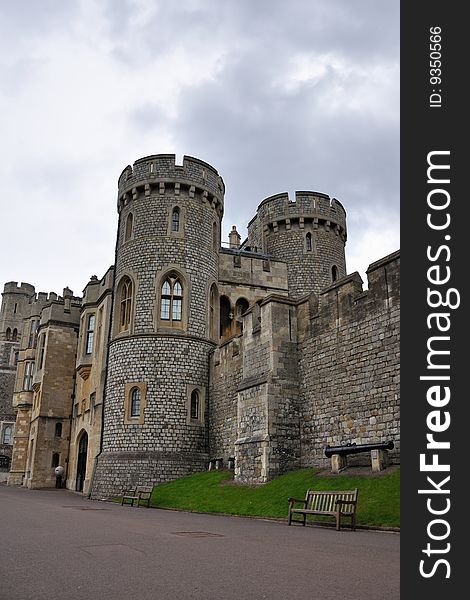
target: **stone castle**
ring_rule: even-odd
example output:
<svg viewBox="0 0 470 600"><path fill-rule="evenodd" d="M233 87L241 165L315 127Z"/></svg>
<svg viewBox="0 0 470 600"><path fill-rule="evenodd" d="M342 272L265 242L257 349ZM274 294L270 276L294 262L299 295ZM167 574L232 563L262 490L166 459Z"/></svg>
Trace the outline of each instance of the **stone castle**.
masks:
<svg viewBox="0 0 470 600"><path fill-rule="evenodd" d="M188 156L177 166L174 155L155 155L140 159L123 170L118 182L117 208L119 216L115 261L101 279L93 275L79 298L67 287L62 295L37 293L31 284L5 283L0 316L0 465L9 484L34 488L55 486L54 467L64 466L67 487L103 499L130 485L156 484L216 465L235 469L235 481L258 484L295 468L326 465L324 446L394 440L393 462L399 462L399 252L370 264L367 291L358 273L347 274L345 258L346 214L341 203L320 192L299 191L291 201L285 192L263 200L248 225L248 237L243 243L234 225L225 246L220 240L225 186L217 171L207 163Z"/></svg>

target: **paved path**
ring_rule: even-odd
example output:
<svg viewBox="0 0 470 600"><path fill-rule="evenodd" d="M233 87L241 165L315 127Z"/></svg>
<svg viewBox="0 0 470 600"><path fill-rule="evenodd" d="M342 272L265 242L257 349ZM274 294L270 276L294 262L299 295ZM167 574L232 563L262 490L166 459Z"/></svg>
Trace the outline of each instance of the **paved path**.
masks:
<svg viewBox="0 0 470 600"><path fill-rule="evenodd" d="M89 500L65 490L30 490L0 486L0 600L84 600L182 600L186 599L227 600L277 599L288 600L395 600L399 598L399 534L359 530L354 532L315 527L288 526L283 523L246 518L206 515L124 506Z"/></svg>

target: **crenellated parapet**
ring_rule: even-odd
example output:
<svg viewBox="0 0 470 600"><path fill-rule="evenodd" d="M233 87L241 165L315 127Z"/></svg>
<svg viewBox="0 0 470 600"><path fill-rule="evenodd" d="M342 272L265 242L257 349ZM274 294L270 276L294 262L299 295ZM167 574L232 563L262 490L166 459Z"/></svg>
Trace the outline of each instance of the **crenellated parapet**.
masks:
<svg viewBox="0 0 470 600"><path fill-rule="evenodd" d="M139 195L148 196L156 193L162 196L169 191L178 196L183 190L189 197L200 196L203 201L208 203L216 209L220 217L223 215L223 202L225 187L223 180L215 168L203 161L193 157L184 156L182 165L176 165L175 154L160 154L146 157L136 160L133 166L128 165L121 174L118 181L118 209L119 213L130 201L137 199Z"/></svg>
<svg viewBox="0 0 470 600"><path fill-rule="evenodd" d="M3 293L6 294L21 294L31 296L35 294L35 287L28 283L19 283L15 281L11 281L4 284L4 288Z"/></svg>
<svg viewBox="0 0 470 600"><path fill-rule="evenodd" d="M308 191L296 191L295 200L291 201L287 192L271 196L262 201L258 207L256 216L250 222L248 226L248 239L250 244L261 248L262 244L259 238L261 233L266 234L270 232L277 233L280 227L290 230L294 223L302 230L310 222L315 230L320 226L328 229L340 236L345 243L347 238L346 219L346 211L339 201L320 192Z"/></svg>

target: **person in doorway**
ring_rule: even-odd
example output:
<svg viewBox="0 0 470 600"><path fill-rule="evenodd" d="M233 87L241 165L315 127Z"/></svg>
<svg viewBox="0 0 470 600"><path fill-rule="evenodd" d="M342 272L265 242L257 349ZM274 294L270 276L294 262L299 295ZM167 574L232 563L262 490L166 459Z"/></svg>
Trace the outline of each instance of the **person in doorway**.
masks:
<svg viewBox="0 0 470 600"><path fill-rule="evenodd" d="M60 465L55 468L56 484L55 488L61 488L62 486L62 477L64 472L64 468Z"/></svg>

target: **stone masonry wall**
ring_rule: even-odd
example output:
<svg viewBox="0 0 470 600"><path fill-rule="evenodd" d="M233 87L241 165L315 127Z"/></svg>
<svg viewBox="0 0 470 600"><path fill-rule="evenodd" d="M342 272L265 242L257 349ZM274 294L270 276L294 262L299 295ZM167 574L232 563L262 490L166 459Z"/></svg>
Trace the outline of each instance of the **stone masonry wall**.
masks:
<svg viewBox="0 0 470 600"><path fill-rule="evenodd" d="M354 442L359 444L393 440L396 449L390 454L394 461L399 461L399 428L400 420L399 397L399 317L400 313L399 270L399 252L370 265L368 272L369 290L363 293L359 275L350 276L323 291L315 311L315 300L298 308L302 321L302 337L299 344L302 417L301 437L303 466L326 465L330 461L324 457L324 446ZM371 461L368 454L360 454L349 462Z"/></svg>

